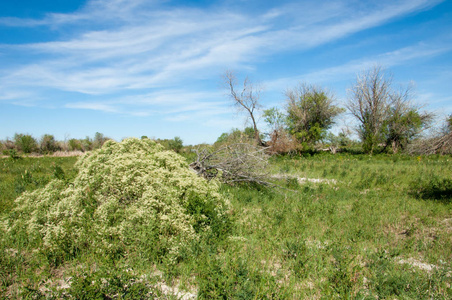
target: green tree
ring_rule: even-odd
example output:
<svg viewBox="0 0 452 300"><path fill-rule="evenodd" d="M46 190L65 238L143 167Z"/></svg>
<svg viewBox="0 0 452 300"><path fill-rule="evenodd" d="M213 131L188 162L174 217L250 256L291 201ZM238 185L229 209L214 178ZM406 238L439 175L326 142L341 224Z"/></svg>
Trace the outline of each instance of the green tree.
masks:
<svg viewBox="0 0 452 300"><path fill-rule="evenodd" d="M84 151L88 151L93 150L93 144L94 144L92 139L88 136L86 136L85 139L84 139L80 141L83 149Z"/></svg>
<svg viewBox="0 0 452 300"><path fill-rule="evenodd" d="M264 110L263 112L263 116L264 120L268 125L271 132L274 132L280 130L284 128L286 123L286 116L276 107L272 107L272 108Z"/></svg>
<svg viewBox="0 0 452 300"><path fill-rule="evenodd" d="M375 66L357 75L356 82L350 91L347 107L350 112L359 122L357 130L363 144L363 150L368 153L373 153L379 144L384 144L386 149L391 145L393 152L403 149L428 126L432 119L432 114L426 112L422 112L419 107L412 103L413 95L411 86L405 87L397 91L392 88L392 77L384 70L379 66Z"/></svg>
<svg viewBox="0 0 452 300"><path fill-rule="evenodd" d="M34 139L31 135L27 134L19 134L15 133L14 140L17 148L21 151L25 153L31 153L38 150L38 145L36 139Z"/></svg>
<svg viewBox="0 0 452 300"><path fill-rule="evenodd" d="M229 144L240 143L251 143L255 138L255 132L253 127L246 127L243 131L237 128L233 129L229 132L222 133L217 139L215 143L216 144L221 144L225 143ZM260 136L260 140L264 137Z"/></svg>
<svg viewBox="0 0 452 300"><path fill-rule="evenodd" d="M97 132L96 131L94 138L92 147L95 149L101 148L106 141L110 139L109 138L104 136L104 134Z"/></svg>
<svg viewBox="0 0 452 300"><path fill-rule="evenodd" d="M388 118L386 122L387 127L384 132L386 133L386 148L391 146L394 154L401 150L405 149L407 145L423 131L431 122L433 118L433 114L426 112L422 112L419 107L412 104L411 99L413 98L410 87L398 93L394 92L391 93L391 100Z"/></svg>
<svg viewBox="0 0 452 300"><path fill-rule="evenodd" d="M335 98L329 91L317 86L306 84L300 84L299 86L286 92L287 102L287 120L290 133L302 144L312 145L323 138L328 130L334 123L335 118L345 110L334 105Z"/></svg>
<svg viewBox="0 0 452 300"><path fill-rule="evenodd" d="M83 149L81 141L77 139L73 138L68 141L69 149L71 151L82 151Z"/></svg>
<svg viewBox="0 0 452 300"><path fill-rule="evenodd" d="M40 151L43 153L52 153L56 151L60 150L60 148L58 144L53 135L48 134L44 134L41 138L40 143Z"/></svg>
<svg viewBox="0 0 452 300"><path fill-rule="evenodd" d="M169 148L179 154L183 147L183 141L180 137L176 136L171 140L169 140Z"/></svg>
<svg viewBox="0 0 452 300"><path fill-rule="evenodd" d="M446 116L445 124L443 128L443 130L442 130L444 135L451 133L452 133L452 114L450 114L447 118Z"/></svg>

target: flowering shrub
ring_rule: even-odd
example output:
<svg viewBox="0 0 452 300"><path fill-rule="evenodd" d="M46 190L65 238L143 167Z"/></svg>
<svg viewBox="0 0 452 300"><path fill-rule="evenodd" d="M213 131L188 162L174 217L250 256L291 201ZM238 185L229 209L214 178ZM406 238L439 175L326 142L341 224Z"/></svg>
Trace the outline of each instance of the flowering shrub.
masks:
<svg viewBox="0 0 452 300"><path fill-rule="evenodd" d="M218 192L218 185L215 181L208 182L190 170L184 158L172 151L164 151L162 146L149 139L127 139L119 143L110 140L106 142L102 148L82 156L76 164L79 171L73 182L69 184L62 180L55 179L44 188L29 193L25 193L16 200L16 206L5 224L8 231L14 236L26 236L32 245L53 255L62 256L73 255L85 249L90 249L111 255L122 255L131 251L138 251L152 259L168 258L174 261L178 256L182 247L200 238L203 233L219 235L228 228L228 203Z"/></svg>

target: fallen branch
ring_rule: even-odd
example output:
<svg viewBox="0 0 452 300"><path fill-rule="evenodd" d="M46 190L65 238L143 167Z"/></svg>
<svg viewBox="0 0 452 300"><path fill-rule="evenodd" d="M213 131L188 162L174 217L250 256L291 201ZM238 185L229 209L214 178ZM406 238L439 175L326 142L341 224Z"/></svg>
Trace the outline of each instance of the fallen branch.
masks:
<svg viewBox="0 0 452 300"><path fill-rule="evenodd" d="M256 146L244 143L227 145L215 150L211 150L205 148L197 152L197 160L189 165L198 175L210 180L216 178L225 183L230 184L241 182L255 183L263 185L272 185L267 179L269 178L268 165L268 156L265 152L266 148Z"/></svg>
<svg viewBox="0 0 452 300"><path fill-rule="evenodd" d="M421 140L417 143L412 145L409 150L409 154L420 154L424 155L439 154L443 155L446 154L452 154L452 132L439 137L432 138L428 140Z"/></svg>

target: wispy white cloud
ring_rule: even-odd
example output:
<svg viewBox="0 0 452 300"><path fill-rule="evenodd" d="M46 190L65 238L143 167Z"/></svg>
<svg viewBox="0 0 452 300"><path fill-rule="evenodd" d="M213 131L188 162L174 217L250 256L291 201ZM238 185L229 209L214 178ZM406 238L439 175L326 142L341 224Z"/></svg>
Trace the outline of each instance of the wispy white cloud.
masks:
<svg viewBox="0 0 452 300"><path fill-rule="evenodd" d="M230 111L230 103L222 99L220 93L200 92L195 92L180 90L168 90L151 93L120 97L112 100L99 100L68 103L64 107L72 109L83 109L100 111L106 113L111 113L135 116L140 117L157 116L168 121L194 121L198 122L206 119L224 115Z"/></svg>
<svg viewBox="0 0 452 300"><path fill-rule="evenodd" d="M67 108L84 109L101 111L106 112L118 113L119 111L118 109L111 105L105 103L93 102L76 102L74 103L65 104Z"/></svg>
<svg viewBox="0 0 452 300"><path fill-rule="evenodd" d="M42 56L32 64L15 68L4 80L14 86L44 86L52 88L89 94L106 94L124 89L137 89L167 86L183 83L187 78L208 78L214 72L230 67L253 63L273 53L293 49L311 48L384 23L392 19L430 6L440 2L423 0L394 2L382 2L371 7L356 8L356 3L350 6L347 2L337 1L322 5L310 3L290 4L268 11L261 15L251 15L240 11L187 9L183 10L159 5L155 2L138 0L130 1L105 1L98 0L90 2L83 8L72 14L50 14L42 20L24 22L30 26L45 24L52 26L60 26L67 23L84 24L104 22L103 30L81 31L69 39L18 46L22 51L31 51ZM0 19L4 23L15 23L10 19Z"/></svg>
<svg viewBox="0 0 452 300"><path fill-rule="evenodd" d="M424 0L382 1L363 5L361 1L329 1L323 5L317 1L293 2L257 13L253 13L246 10L233 10L218 6L206 9L180 8L172 7L169 2L138 0L94 0L72 14L49 14L38 20L10 18L0 18L0 26L17 26L26 27L47 26L54 30L56 37L53 41L18 45L6 45L5 51L26 53L34 57L31 63L16 61L10 62L0 77L3 88L0 92L0 99L14 103L29 103L29 98L42 99L41 89L84 94L83 100L79 97L60 102L67 108L93 110L111 114L121 114L137 116L158 116L171 121L197 121L209 126L232 126L237 122L224 114L232 109L215 85L202 93L203 83L229 68L241 69L255 65L275 53L280 54L289 51L304 51L386 23L399 17L428 8L441 2ZM437 49L420 44L360 60L353 60L346 64L317 71L295 78L282 78L265 84L267 88L282 90L303 78L318 82L339 78L345 74L355 73L374 61L389 66L420 57L430 56L449 51L445 48ZM36 92L24 94L14 92L25 89ZM59 32L64 32L63 38L58 37ZM69 25L75 30L68 32Z"/></svg>
<svg viewBox="0 0 452 300"><path fill-rule="evenodd" d="M443 46L441 47L429 45L422 43L405 47L392 51L373 56L369 56L352 60L344 64L310 72L293 77L287 77L265 82L265 86L270 90L284 90L294 86L301 82L307 82L319 84L326 83L330 83L344 80L344 78L353 78L354 75L373 66L378 65L388 68L407 63L420 59L433 57L447 53L452 51L452 46Z"/></svg>
<svg viewBox="0 0 452 300"><path fill-rule="evenodd" d="M7 91L2 94L0 94L0 101L3 100L7 100L22 99L26 98L32 95L32 93L23 91L18 91L10 90L12 91ZM1 86L0 88L1 90Z"/></svg>

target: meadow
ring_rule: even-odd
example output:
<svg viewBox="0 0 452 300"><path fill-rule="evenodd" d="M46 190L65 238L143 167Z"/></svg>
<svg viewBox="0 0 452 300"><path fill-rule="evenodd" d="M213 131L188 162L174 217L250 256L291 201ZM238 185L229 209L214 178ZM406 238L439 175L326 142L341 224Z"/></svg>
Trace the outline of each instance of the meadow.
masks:
<svg viewBox="0 0 452 300"><path fill-rule="evenodd" d="M207 234L185 246L176 262L144 255L132 250L119 253L101 253L90 250L75 252L58 259L44 251L35 251L25 236L18 239L3 227L0 248L0 298L45 299L192 299L360 299L452 299L452 156L362 155L321 153L313 155L277 156L271 158L271 171L278 179L279 188L252 185L220 186L219 193L231 202L227 223L213 234ZM11 216L16 198L23 193L43 187L52 179L58 178L70 185L77 172L74 157L52 157L30 158L25 157L18 159L0 158L0 207L2 220ZM323 180L310 181L303 178Z"/></svg>

